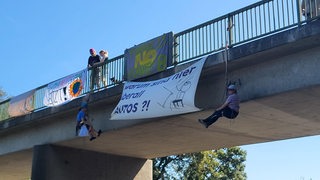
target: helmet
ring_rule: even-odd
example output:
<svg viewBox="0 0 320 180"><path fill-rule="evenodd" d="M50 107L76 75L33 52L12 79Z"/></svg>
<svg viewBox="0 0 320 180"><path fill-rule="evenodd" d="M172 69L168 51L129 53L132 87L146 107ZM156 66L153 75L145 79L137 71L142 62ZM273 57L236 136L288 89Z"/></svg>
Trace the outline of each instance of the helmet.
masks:
<svg viewBox="0 0 320 180"><path fill-rule="evenodd" d="M227 89L230 90L236 90L236 86L232 84L230 85L229 85Z"/></svg>

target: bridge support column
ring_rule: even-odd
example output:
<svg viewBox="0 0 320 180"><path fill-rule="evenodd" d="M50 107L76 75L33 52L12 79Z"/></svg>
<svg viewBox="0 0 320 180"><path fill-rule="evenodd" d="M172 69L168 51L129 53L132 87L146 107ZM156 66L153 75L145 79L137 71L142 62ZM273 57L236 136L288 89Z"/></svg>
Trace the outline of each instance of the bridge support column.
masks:
<svg viewBox="0 0 320 180"><path fill-rule="evenodd" d="M94 179L98 180L119 179L152 180L152 160L143 159L119 156L71 148L52 145L40 145L34 147L33 156L32 172L31 175L32 180L65 180L76 179L81 180Z"/></svg>

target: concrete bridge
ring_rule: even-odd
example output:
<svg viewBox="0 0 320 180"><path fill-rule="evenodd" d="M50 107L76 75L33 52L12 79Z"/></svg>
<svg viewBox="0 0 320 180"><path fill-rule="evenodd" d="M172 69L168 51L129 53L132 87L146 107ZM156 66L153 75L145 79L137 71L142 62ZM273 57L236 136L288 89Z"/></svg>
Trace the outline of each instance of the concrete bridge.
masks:
<svg viewBox="0 0 320 180"><path fill-rule="evenodd" d="M92 142L85 138L75 137L75 119L81 98L75 100L65 105L48 108L9 120L0 121L0 179L56 179L152 179L152 158L184 153L265 142L308 136L320 134L320 118L317 112L320 104L320 21L316 19L303 25L249 42L209 56L204 66L196 94L196 106L205 110L198 112L162 118L120 121L110 121L110 115L120 98L123 84L92 94L89 105L90 113L94 120L94 126L103 130L102 136ZM197 122L198 118L205 117L211 114L214 108L223 102L225 87L226 73L229 81L236 82L239 87L239 94L242 100L240 114L236 120L230 121L223 118L206 130ZM159 74L141 80L141 81L157 79L171 75L188 66L194 62L189 62L167 70Z"/></svg>

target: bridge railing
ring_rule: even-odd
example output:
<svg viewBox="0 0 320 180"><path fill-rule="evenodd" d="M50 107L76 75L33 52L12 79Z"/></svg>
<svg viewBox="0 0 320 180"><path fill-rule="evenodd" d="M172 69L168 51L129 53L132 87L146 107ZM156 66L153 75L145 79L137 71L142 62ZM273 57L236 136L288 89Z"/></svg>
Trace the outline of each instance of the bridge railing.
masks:
<svg viewBox="0 0 320 180"><path fill-rule="evenodd" d="M233 47L266 36L301 25L308 20L311 20L320 16L320 0L303 0L301 3L300 0L263 0L256 3L228 14L175 34L175 61L178 63L191 60L202 56L221 51L227 48ZM304 7L310 7L307 9Z"/></svg>
<svg viewBox="0 0 320 180"><path fill-rule="evenodd" d="M183 31L174 35L174 54L173 59L177 64L193 60L206 55L214 53L236 46L276 33L295 27L303 25L307 22L320 17L320 0L263 0L256 3L228 14ZM124 55L120 55L98 66L100 70L100 89L109 88L114 86L125 79L125 62ZM43 101L48 84L35 89L33 100L34 111L46 108ZM10 103L10 99L0 103L0 121L10 117L6 112ZM91 76L92 69L87 70L87 80L80 96L90 92ZM98 90L96 86L94 90Z"/></svg>
<svg viewBox="0 0 320 180"><path fill-rule="evenodd" d="M112 87L121 82L124 80L124 56L120 55L101 64L95 67L99 70L99 83L100 89L96 86L95 86L93 90L98 90L103 89L107 88ZM36 111L40 109L42 109L46 107L43 101L48 84L47 84L36 89L34 96L34 110ZM92 68L89 68L87 72L87 79L82 91L80 95L81 96L91 91L90 87L91 83L91 78Z"/></svg>

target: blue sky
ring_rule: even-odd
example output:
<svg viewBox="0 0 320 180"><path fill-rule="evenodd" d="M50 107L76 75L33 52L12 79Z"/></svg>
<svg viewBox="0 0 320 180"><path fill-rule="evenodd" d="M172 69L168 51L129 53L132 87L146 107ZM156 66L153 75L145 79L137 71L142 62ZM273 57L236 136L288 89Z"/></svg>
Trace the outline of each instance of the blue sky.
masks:
<svg viewBox="0 0 320 180"><path fill-rule="evenodd" d="M164 0L160 1L134 0L127 1L111 0L72 1L58 0L52 1L30 0L14 0L6 1L2 0L0 4L0 48L1 58L0 85L11 97L40 86L77 71L86 67L89 48L102 49L108 49L110 58L123 54L124 50L145 41L169 31L178 32L251 4L258 0L230 0L226 1L210 0L195 1L191 0ZM320 137L315 137L246 146L242 147L248 151L247 166L248 180L287 179L298 180L306 179L320 180L318 169Z"/></svg>

